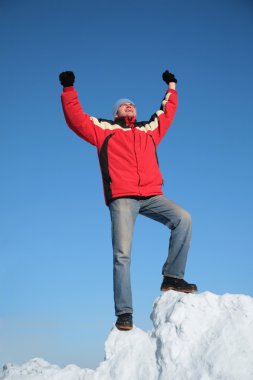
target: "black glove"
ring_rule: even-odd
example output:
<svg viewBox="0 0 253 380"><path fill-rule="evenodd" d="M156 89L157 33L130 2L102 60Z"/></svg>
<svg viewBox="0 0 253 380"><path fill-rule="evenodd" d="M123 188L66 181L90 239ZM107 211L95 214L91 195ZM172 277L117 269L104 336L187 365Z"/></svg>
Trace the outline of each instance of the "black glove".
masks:
<svg viewBox="0 0 253 380"><path fill-rule="evenodd" d="M177 79L175 78L174 74L170 73L167 69L163 74L162 77L165 82L165 83L169 84L171 82L177 83Z"/></svg>
<svg viewBox="0 0 253 380"><path fill-rule="evenodd" d="M59 76L60 83L61 83L63 87L66 87L73 86L75 80L75 76L73 72L71 71L64 71L66 72L62 72Z"/></svg>

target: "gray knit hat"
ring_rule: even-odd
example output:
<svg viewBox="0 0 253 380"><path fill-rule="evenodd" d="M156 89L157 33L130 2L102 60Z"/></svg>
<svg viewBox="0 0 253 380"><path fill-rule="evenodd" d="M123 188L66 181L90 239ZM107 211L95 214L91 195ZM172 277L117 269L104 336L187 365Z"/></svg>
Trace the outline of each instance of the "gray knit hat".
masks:
<svg viewBox="0 0 253 380"><path fill-rule="evenodd" d="M115 118L118 110L121 105L125 103L130 103L135 106L134 102L133 102L130 100L125 98L121 98L123 99L120 99L114 104L112 112L113 113L113 117Z"/></svg>

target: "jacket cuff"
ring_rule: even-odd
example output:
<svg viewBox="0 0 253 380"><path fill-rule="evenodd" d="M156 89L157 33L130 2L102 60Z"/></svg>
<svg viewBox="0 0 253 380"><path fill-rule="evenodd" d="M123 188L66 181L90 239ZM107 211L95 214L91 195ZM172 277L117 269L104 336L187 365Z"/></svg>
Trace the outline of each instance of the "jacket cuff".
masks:
<svg viewBox="0 0 253 380"><path fill-rule="evenodd" d="M74 90L74 86L67 86L69 87L64 87L63 90L63 92L67 92L72 91Z"/></svg>
<svg viewBox="0 0 253 380"><path fill-rule="evenodd" d="M177 93L177 90L168 88L167 93L169 92L172 93Z"/></svg>

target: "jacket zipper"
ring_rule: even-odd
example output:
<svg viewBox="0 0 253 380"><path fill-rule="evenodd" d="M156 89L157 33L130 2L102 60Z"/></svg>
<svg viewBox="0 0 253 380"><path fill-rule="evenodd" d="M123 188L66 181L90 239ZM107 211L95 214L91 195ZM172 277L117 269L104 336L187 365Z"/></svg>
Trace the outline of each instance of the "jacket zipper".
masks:
<svg viewBox="0 0 253 380"><path fill-rule="evenodd" d="M140 185L141 180L140 175L138 161L137 157L136 148L136 139L135 128L133 127L131 127L133 135L134 135L134 151L136 160L137 168L137 172L139 179L138 183L139 193L141 196Z"/></svg>

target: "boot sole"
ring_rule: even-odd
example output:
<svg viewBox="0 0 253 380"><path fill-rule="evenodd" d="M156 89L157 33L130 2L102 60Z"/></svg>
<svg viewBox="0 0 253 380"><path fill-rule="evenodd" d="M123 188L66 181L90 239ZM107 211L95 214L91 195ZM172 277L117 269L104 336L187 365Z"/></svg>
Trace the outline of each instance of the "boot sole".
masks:
<svg viewBox="0 0 253 380"><path fill-rule="evenodd" d="M178 289L171 287L167 288L163 288L159 289L162 291L166 291L173 290L178 292L187 293L193 293L199 291L196 289L188 290L184 289L186 290L182 290Z"/></svg>
<svg viewBox="0 0 253 380"><path fill-rule="evenodd" d="M124 326L115 324L118 329L118 330L123 331L128 331L133 329L133 326Z"/></svg>

